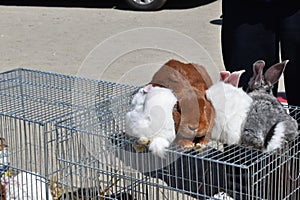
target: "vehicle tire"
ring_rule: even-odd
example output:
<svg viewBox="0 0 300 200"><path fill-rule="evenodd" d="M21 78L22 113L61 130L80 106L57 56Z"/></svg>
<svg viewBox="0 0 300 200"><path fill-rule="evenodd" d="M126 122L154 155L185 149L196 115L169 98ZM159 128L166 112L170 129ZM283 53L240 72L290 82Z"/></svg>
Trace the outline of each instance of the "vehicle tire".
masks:
<svg viewBox="0 0 300 200"><path fill-rule="evenodd" d="M125 0L129 6L133 9L138 10L157 10L161 8L166 2L168 0Z"/></svg>

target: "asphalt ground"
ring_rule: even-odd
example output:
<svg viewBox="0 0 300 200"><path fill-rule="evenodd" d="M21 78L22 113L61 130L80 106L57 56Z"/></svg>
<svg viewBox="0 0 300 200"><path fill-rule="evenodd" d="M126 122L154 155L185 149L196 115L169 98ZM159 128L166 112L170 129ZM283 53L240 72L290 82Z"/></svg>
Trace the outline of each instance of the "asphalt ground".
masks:
<svg viewBox="0 0 300 200"><path fill-rule="evenodd" d="M136 85L141 85L147 83L158 68L170 59L176 59L186 62L196 63L205 66L214 81L218 81L218 72L224 69L222 60L220 34L221 30L221 0L190 0L186 1L174 0L169 0L162 10L151 12L140 12L130 10L122 0L82 1L39 1L35 0L27 1L16 0L10 1L0 1L0 72L20 68L25 68L90 78Z"/></svg>

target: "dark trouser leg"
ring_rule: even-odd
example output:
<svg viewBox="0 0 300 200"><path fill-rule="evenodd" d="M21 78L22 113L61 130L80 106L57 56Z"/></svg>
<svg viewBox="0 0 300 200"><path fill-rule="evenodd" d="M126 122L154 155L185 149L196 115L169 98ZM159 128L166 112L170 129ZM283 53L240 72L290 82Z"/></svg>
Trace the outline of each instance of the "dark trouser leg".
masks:
<svg viewBox="0 0 300 200"><path fill-rule="evenodd" d="M240 86L246 88L249 80L252 75L252 67L254 62L260 59L264 60L266 62L266 66L270 66L279 61L278 46L278 39L276 36L276 19L271 16L271 13L266 11L263 5L256 6L252 4L247 4L240 0L223 0L223 22L221 35L223 59L226 70L233 71L245 69L246 71L241 78L240 82Z"/></svg>
<svg viewBox="0 0 300 200"><path fill-rule="evenodd" d="M291 105L300 106L300 91L299 87L300 79L300 12L299 8L294 10L289 10L284 17L281 22L281 30L280 34L281 40L281 44L282 60L290 60L285 70L285 86L287 97L288 103Z"/></svg>

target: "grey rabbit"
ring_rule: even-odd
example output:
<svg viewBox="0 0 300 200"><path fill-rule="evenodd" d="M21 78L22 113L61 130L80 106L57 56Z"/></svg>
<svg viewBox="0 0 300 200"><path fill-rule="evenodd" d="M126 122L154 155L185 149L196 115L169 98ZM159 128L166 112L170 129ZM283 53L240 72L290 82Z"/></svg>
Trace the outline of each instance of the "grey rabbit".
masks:
<svg viewBox="0 0 300 200"><path fill-rule="evenodd" d="M297 121L288 114L285 109L273 94L272 91L273 86L279 79L284 70L288 60L275 64L263 73L265 62L261 60L258 61L253 64L253 75L249 82L247 92L253 100L244 125L241 139L241 143L247 146L250 146L265 152L269 152L282 147L285 143L294 139L298 134L298 126Z"/></svg>

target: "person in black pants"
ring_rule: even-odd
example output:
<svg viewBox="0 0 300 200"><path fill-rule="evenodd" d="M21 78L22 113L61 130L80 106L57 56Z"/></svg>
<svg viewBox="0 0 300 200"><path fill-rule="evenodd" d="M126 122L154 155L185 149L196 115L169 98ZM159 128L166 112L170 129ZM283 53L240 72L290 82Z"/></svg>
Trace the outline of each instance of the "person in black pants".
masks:
<svg viewBox="0 0 300 200"><path fill-rule="evenodd" d="M289 105L300 106L300 91L299 87L300 77L300 0L222 0L222 11L223 17L221 37L223 60L226 70L231 71L235 71L245 69L246 71L242 76L240 80L240 86L246 89L250 78L253 74L252 67L254 62L258 60L264 60L266 64L266 69L281 60L289 60L284 73L286 97ZM294 172L298 172L300 167L299 162L300 152L295 155L291 155L296 159L291 161L294 168ZM241 177L245 172L236 171L228 174L234 177ZM264 195L264 187L262 182L262 187L256 187L258 193ZM284 179L280 180L284 186L292 179ZM275 172L271 177L272 180L279 180ZM277 181L269 183L268 187L273 188ZM300 145L297 145L294 152L299 152ZM277 88L274 88L273 92L276 97ZM299 197L299 190L293 194ZM276 196L278 192L271 190ZM285 171L289 172L289 168ZM293 199L300 199L296 198L290 197ZM290 185L295 184L291 182Z"/></svg>
<svg viewBox="0 0 300 200"><path fill-rule="evenodd" d="M289 60L284 73L285 84L285 88L288 104L291 105L300 106L300 92L299 88L300 74L300 5L299 0L223 0L222 5L223 22L221 35L223 59L226 70L233 71L245 69L246 71L241 78L240 85L245 89L253 72L252 69L253 63L260 59L266 61L266 68L271 66L281 60ZM276 96L277 88L274 88L274 95Z"/></svg>

